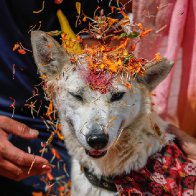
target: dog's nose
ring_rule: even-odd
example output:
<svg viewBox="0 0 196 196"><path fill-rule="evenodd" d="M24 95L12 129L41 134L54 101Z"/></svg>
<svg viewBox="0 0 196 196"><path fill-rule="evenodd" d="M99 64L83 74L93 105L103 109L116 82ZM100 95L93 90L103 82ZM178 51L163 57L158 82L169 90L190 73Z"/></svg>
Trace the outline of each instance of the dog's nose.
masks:
<svg viewBox="0 0 196 196"><path fill-rule="evenodd" d="M108 134L88 134L86 137L87 142L89 145L91 147L96 150L100 150L104 148L108 143L109 138Z"/></svg>

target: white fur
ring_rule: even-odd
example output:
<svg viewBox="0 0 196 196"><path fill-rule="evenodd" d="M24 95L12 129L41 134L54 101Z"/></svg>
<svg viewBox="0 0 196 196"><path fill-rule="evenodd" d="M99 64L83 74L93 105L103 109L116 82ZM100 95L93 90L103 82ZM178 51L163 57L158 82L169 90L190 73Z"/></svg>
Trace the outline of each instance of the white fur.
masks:
<svg viewBox="0 0 196 196"><path fill-rule="evenodd" d="M164 132L167 126L156 114L150 112L150 102L149 91L143 86L135 83L134 86L131 90L125 89L120 85L117 87L127 91L127 94L122 101L117 102L113 105L108 105L107 100L107 95L101 95L100 93L92 91L82 80L77 72L70 74L69 78L66 82L62 76L57 82L57 91L55 98L56 107L59 112L60 119L63 126L63 133L65 136L65 143L73 159L72 170L72 180L73 184L72 189L72 195L86 195L90 196L103 195L114 195L114 193L95 187L89 183L84 174L80 169L80 164L87 167L98 175L119 175L124 172L128 173L132 170L136 170L142 168L146 163L149 156L157 152L171 140L172 136ZM117 123L115 123L109 128L108 132L110 136L110 143L108 147L108 153L103 157L99 159L94 159L88 156L85 152L85 148L90 149L85 139L85 135L88 133L88 129L94 121L95 118L99 115L103 117L98 119L103 123L107 123L112 116L116 116ZM84 99L89 100L84 106L69 95L68 96L67 91L77 91L76 89L83 87L85 85L84 95L86 91L86 98ZM119 119L125 119L124 128L120 136L116 135L120 125ZM67 124L67 118L73 119L74 129ZM158 125L160 129L160 134L156 133L153 129L154 124ZM129 154L130 152L130 156L126 160L122 160Z"/></svg>
<svg viewBox="0 0 196 196"><path fill-rule="evenodd" d="M88 69L82 55L76 69L73 68L66 55L55 41L43 32L36 32L32 34L32 43L35 60L40 71L47 76L45 81L48 88L46 90L48 95L53 101L58 112L61 123L67 149L72 157L72 195L93 196L109 196L114 194L103 189L95 187L89 183L80 168L80 165L87 167L93 172L98 175L122 175L124 172L129 173L133 170L137 170L141 168L146 164L148 157L157 152L171 140L174 138L171 134L164 133L168 125L155 114L151 112L150 90L156 86L160 81L164 79L171 68L172 64L164 59L159 63L150 64L147 68L144 77L139 79L130 81L132 85L132 89L128 89L116 79L112 82L112 88L106 94L102 94L98 91L93 91L86 83L81 73L79 68ZM85 136L95 127L100 129L100 125L109 136L108 145L103 150L107 150L107 154L101 158L97 159L92 158L86 154L85 149L93 150L88 144ZM126 92L121 100L113 102L110 101L112 94L116 92ZM83 102L76 99L72 94L78 94L83 97ZM48 43L53 44L53 48L48 49ZM153 73L154 81L149 80ZM41 55L38 54L41 50Z"/></svg>

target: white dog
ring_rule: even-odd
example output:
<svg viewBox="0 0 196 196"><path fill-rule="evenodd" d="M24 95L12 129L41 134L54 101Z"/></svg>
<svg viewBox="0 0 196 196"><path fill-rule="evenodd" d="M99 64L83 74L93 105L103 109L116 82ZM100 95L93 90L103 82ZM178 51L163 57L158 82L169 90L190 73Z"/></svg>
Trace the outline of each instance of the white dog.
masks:
<svg viewBox="0 0 196 196"><path fill-rule="evenodd" d="M32 44L35 61L41 74L45 77L46 92L53 102L58 112L62 126L65 139L66 146L72 158L72 195L91 196L105 196L114 195L117 191L121 195L186 195L185 193L193 195L193 183L195 183L196 170L191 162L186 161L186 165L181 164L177 157L184 157L173 142L173 136L165 132L168 125L160 119L157 115L151 112L151 106L150 93L168 74L173 64L164 58L159 62L148 64L145 67L145 73L143 77L139 76L131 82L132 88L128 89L117 80L113 80L112 87L107 93L102 94L98 91L92 90L86 83L79 70L80 67L87 69L87 64L83 55L78 57L80 63L76 66L71 63L69 57L64 50L52 37L41 31L34 31L32 34ZM191 175L195 178L189 180L191 186L184 187L184 178L188 176L188 168L193 167ZM158 168L158 171L151 172L150 167ZM145 177L138 177L141 173ZM174 171L178 172L173 175ZM172 176L168 176L171 172Z"/></svg>

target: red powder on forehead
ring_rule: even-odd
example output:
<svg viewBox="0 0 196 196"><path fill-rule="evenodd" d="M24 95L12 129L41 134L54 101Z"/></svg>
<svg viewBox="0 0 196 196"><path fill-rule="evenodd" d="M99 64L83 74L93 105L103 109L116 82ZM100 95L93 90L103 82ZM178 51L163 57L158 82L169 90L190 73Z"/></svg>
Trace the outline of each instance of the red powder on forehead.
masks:
<svg viewBox="0 0 196 196"><path fill-rule="evenodd" d="M96 72L95 70L91 70L91 69L86 70L84 67L79 67L78 70L81 76L90 87L92 90L96 90L100 92L102 94L104 94L108 92L112 85L112 81L114 77L115 76L111 74L106 72L107 71L100 71L100 70Z"/></svg>
<svg viewBox="0 0 196 196"><path fill-rule="evenodd" d="M86 79L86 81L90 87L94 90L98 90L101 94L104 94L108 92L112 85L112 80L113 78L111 74L107 74L103 71L101 72L97 72L97 73L91 70L89 70L89 71L85 79Z"/></svg>

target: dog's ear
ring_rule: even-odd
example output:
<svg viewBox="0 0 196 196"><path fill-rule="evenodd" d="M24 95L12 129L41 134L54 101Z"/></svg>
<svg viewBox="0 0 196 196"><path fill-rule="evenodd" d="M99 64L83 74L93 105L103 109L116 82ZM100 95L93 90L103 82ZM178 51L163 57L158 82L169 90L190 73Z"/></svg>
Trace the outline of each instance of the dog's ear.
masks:
<svg viewBox="0 0 196 196"><path fill-rule="evenodd" d="M164 80L170 71L174 63L170 61L165 58L164 57L161 61L157 62L151 62L145 65L145 72L143 76L138 76L137 80L142 83L146 85L151 92L162 80Z"/></svg>
<svg viewBox="0 0 196 196"><path fill-rule="evenodd" d="M63 67L69 62L68 57L68 56L64 50L57 41L56 41L50 36L46 33L42 31L32 31L31 34L31 40L34 58L39 71L41 75L48 79L60 73Z"/></svg>

